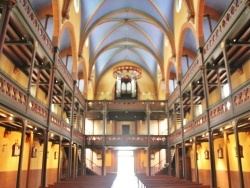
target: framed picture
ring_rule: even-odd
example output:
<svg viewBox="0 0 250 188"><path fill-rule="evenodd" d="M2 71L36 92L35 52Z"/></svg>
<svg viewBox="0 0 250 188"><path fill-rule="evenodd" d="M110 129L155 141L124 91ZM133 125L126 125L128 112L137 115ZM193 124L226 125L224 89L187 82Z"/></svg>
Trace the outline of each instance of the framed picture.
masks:
<svg viewBox="0 0 250 188"><path fill-rule="evenodd" d="M32 152L31 156L32 158L36 158L37 156L37 149L34 147L36 146L32 147Z"/></svg>
<svg viewBox="0 0 250 188"><path fill-rule="evenodd" d="M218 158L222 159L223 157L223 148L221 147L219 147L217 151L218 153Z"/></svg>
<svg viewBox="0 0 250 188"><path fill-rule="evenodd" d="M206 149L204 153L205 159L209 159L209 151L207 150Z"/></svg>
<svg viewBox="0 0 250 188"><path fill-rule="evenodd" d="M14 145L13 143L12 150L12 156L19 156L20 154L20 147L17 143L17 141Z"/></svg>

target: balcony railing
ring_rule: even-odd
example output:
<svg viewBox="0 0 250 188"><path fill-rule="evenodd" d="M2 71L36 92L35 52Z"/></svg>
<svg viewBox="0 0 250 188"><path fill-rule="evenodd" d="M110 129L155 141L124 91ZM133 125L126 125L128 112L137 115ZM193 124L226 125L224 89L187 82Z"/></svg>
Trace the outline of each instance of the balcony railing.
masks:
<svg viewBox="0 0 250 188"><path fill-rule="evenodd" d="M150 135L149 137L146 135L106 135L104 136L100 135L86 135L85 138L87 147L104 146L130 146L143 147L147 147L149 141L150 146L166 147L167 143L167 136L159 135L160 136L154 135Z"/></svg>

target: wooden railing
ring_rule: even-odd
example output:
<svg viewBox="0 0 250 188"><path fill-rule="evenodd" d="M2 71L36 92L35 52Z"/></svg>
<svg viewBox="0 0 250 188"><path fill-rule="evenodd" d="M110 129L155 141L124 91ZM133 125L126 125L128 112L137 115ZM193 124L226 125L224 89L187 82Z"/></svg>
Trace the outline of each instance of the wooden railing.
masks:
<svg viewBox="0 0 250 188"><path fill-rule="evenodd" d="M152 176L156 174L158 172L164 168L166 168L167 167L166 162L166 158L162 160L158 163L151 167L151 174Z"/></svg>
<svg viewBox="0 0 250 188"><path fill-rule="evenodd" d="M96 164L92 161L86 158L86 167L88 168L98 175L102 175L102 172L101 174L102 170L101 167Z"/></svg>
<svg viewBox="0 0 250 188"><path fill-rule="evenodd" d="M146 135L104 135L106 136L98 135L87 135L85 136L86 146L92 147L105 145L106 146L136 146L138 147L142 146L143 147L147 147L149 141L151 146L159 146L166 147L167 143L167 136L163 135L150 135L149 137Z"/></svg>

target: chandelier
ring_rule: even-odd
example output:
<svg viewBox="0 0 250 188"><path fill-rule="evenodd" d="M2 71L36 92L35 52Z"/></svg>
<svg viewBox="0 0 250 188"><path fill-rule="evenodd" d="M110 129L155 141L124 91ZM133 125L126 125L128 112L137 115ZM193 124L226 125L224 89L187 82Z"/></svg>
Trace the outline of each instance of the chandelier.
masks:
<svg viewBox="0 0 250 188"><path fill-rule="evenodd" d="M141 78L142 73L141 68L135 66L129 65L122 65L124 66L119 66L114 68L113 73L114 78L118 79L117 78L117 77L121 78L121 80L126 82L131 81L131 77L132 78L136 80L139 80L137 79Z"/></svg>

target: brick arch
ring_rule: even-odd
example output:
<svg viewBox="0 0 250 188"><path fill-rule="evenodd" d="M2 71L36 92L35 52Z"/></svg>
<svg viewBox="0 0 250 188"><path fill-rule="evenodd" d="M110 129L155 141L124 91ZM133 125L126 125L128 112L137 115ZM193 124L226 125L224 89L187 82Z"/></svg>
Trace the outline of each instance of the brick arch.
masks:
<svg viewBox="0 0 250 188"><path fill-rule="evenodd" d="M75 80L77 79L78 67L78 52L76 40L75 32L73 24L69 21L67 21L63 24L62 28L59 33L58 41L57 45L59 45L59 42L62 34L65 29L67 29L69 33L70 37L71 45L71 50L73 62L72 75L73 79Z"/></svg>
<svg viewBox="0 0 250 188"><path fill-rule="evenodd" d="M178 78L178 80L181 80L182 78L182 72L181 59L183 52L183 48L185 36L187 30L190 29L193 33L196 40L196 45L199 46L197 42L197 33L195 29L193 24L189 22L185 22L187 23L184 23L180 31L180 38L178 42L179 42L177 46L178 46L178 49L176 49L176 60L175 64L176 63Z"/></svg>

